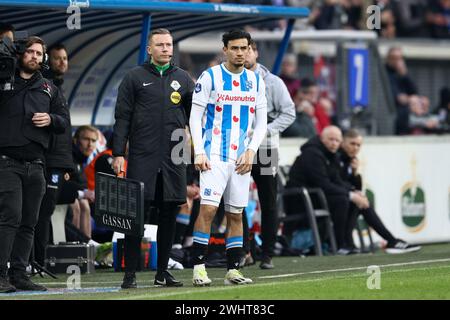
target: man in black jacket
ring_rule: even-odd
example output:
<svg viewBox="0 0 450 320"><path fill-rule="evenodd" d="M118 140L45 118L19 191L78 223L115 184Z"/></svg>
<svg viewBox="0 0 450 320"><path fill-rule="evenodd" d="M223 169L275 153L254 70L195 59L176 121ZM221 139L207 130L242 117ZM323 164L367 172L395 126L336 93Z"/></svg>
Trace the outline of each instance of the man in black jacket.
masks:
<svg viewBox="0 0 450 320"><path fill-rule="evenodd" d="M0 292L12 292L17 289L24 290L37 290L46 291L45 287L33 283L26 275L26 270L33 242L34 228L37 222L40 204L45 191L44 164L46 150L49 146L50 132L61 133L69 124L68 108L60 91L48 80L43 78L39 71L43 62L45 51L45 45L42 39L35 37L30 37L27 41L24 53L19 56L19 66L15 75L14 89L10 91L0 91ZM8 260L10 261L9 276L9 282L6 276Z"/></svg>
<svg viewBox="0 0 450 320"><path fill-rule="evenodd" d="M62 134L50 134L50 147L46 153L47 187L46 192L42 201L39 215L39 219L35 229L34 248L34 260L38 263L43 266L45 257L45 249L49 241L51 223L51 219L64 179L65 174L74 171L71 146L72 134L70 123ZM44 77L52 81L57 88L62 91L62 87L64 80L63 78L68 69L68 57L66 49L63 44L57 44L48 49L50 69L43 73Z"/></svg>
<svg viewBox="0 0 450 320"><path fill-rule="evenodd" d="M354 204L351 204L348 213L348 217L345 232L345 247L352 251L355 251L352 234L358 217L361 213L369 226L375 230L381 237L387 241L385 252L392 254L398 254L416 251L420 249L420 246L411 245L400 239L395 238L384 225L375 211L371 206L359 210ZM341 178L352 186L356 190L361 191L363 185L361 175L357 172L359 164L357 156L360 150L363 140L361 135L356 130L350 129L345 133L342 145L339 154L340 158Z"/></svg>
<svg viewBox="0 0 450 320"><path fill-rule="evenodd" d="M184 132L190 112L194 83L185 71L171 64L173 49L173 39L168 29L156 29L151 32L148 41L147 53L152 57L148 62L131 70L124 78L119 88L115 112L114 139L113 153L114 157L113 167L116 174L123 172L124 158L127 141L129 141L129 151L127 177L144 182L145 212L151 206L155 206L159 209L158 220L157 245L158 245L157 272L154 283L158 286L182 286L181 282L177 281L167 270L168 262L179 206L186 202L186 165L182 162L174 162L171 156L172 148L181 143L172 138L174 131ZM139 258L141 237L125 235L125 276L121 288L136 288L135 272Z"/></svg>
<svg viewBox="0 0 450 320"><path fill-rule="evenodd" d="M339 253L349 252L345 248L345 229L347 221L350 204L353 203L359 208L367 208L369 204L366 198L359 191L355 191L351 185L343 181L340 176L339 158L337 152L342 141L342 134L339 128L332 126L324 128L320 136L316 136L307 141L301 148L301 154L296 159L289 173L289 180L286 187L296 187L321 188L325 194L330 211L336 237Z"/></svg>

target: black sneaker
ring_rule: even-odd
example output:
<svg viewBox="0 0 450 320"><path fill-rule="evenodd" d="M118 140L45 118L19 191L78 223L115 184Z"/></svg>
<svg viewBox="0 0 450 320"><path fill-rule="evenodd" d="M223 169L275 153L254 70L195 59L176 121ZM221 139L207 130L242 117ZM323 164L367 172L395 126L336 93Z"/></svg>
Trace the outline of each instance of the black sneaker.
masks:
<svg viewBox="0 0 450 320"><path fill-rule="evenodd" d="M9 280L10 284L14 286L16 289L26 291L47 291L47 288L41 285L35 283L31 281L29 277L25 274L21 275L18 275L10 276Z"/></svg>
<svg viewBox="0 0 450 320"><path fill-rule="evenodd" d="M264 256L262 259L259 267L262 269L273 269L274 267L273 263L272 262L272 258L268 256Z"/></svg>
<svg viewBox="0 0 450 320"><path fill-rule="evenodd" d="M121 286L122 289L132 289L137 288L136 277L135 273L133 272L126 272L124 276L122 285Z"/></svg>
<svg viewBox="0 0 450 320"><path fill-rule="evenodd" d="M16 291L16 288L12 285L9 282L6 276L0 276L0 293L11 293Z"/></svg>
<svg viewBox="0 0 450 320"><path fill-rule="evenodd" d="M421 246L413 245L411 245L404 241L399 239L398 238L395 242L389 243L386 247L385 252L389 254L400 254L417 251L421 249Z"/></svg>
<svg viewBox="0 0 450 320"><path fill-rule="evenodd" d="M154 285L159 287L163 286L168 287L179 287L184 286L182 282L175 279L173 275L168 271L167 270L156 274L154 282Z"/></svg>

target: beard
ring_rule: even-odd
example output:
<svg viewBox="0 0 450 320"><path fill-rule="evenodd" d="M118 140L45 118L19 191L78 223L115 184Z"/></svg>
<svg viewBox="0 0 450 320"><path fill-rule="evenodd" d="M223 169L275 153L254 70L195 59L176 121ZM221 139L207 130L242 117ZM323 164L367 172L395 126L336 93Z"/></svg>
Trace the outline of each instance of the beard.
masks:
<svg viewBox="0 0 450 320"><path fill-rule="evenodd" d="M244 65L244 62L240 63L241 62L235 62L231 64L236 68L239 68L244 67L245 63Z"/></svg>
<svg viewBox="0 0 450 320"><path fill-rule="evenodd" d="M62 77L66 73L67 69L66 67L57 65L52 65L51 64L50 69L56 77Z"/></svg>
<svg viewBox="0 0 450 320"><path fill-rule="evenodd" d="M56 78L57 77L62 77L65 73L65 71L63 71L60 69L55 69L53 70L52 70Z"/></svg>
<svg viewBox="0 0 450 320"><path fill-rule="evenodd" d="M41 66L36 60L35 63L32 63L32 60L28 61L29 62L24 62L23 58L21 59L20 60L20 67L25 73L32 74L40 70L41 68Z"/></svg>

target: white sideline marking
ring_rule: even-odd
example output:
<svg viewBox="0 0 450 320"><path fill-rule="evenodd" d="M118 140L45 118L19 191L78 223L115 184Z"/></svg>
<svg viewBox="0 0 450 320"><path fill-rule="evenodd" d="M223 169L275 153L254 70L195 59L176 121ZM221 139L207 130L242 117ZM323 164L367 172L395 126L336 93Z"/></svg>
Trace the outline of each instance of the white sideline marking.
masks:
<svg viewBox="0 0 450 320"><path fill-rule="evenodd" d="M153 294L153 292L140 295L133 295L129 297L113 298L109 299L116 300L136 300L148 298L163 298L172 296L193 294L200 293L220 291L225 291L251 287L260 287L271 286L280 284L280 282L269 282L267 283L255 283L248 285L228 286L224 286L212 288L198 288L194 290L182 291L171 292L167 293ZM291 283L299 283L316 282L332 280L339 279L345 279L363 277L367 276L364 274L355 274L348 276L331 276L322 278L310 279L299 279L288 282ZM413 268L402 270L393 270L388 272L408 272L422 270L427 270L430 268ZM428 260L434 262L443 262L450 261L450 259L442 259L438 260ZM348 268L346 269L337 269L337 271L354 270L355 268ZM397 264L385 265L383 266L389 266L404 265L397 262ZM449 268L449 266L445 265L447 266L435 267L438 268ZM424 263L425 262L417 261L414 264ZM367 267L356 268L357 269L367 269ZM318 273L316 272L309 272L309 274L314 273ZM333 272L330 269L329 272ZM308 274L307 272L302 274Z"/></svg>
<svg viewBox="0 0 450 320"><path fill-rule="evenodd" d="M282 278L302 275L313 274L318 274L336 272L352 271L361 270L366 270L367 266L362 267L357 267L337 269L323 270L307 272L300 273L284 274L281 275L263 276L257 278L261 279ZM425 260L400 263L387 264L383 265L376 265L382 267L389 267L402 266L422 264L428 263L449 262L450 258L445 259Z"/></svg>
<svg viewBox="0 0 450 320"><path fill-rule="evenodd" d="M264 276L256 277L259 279L270 279L290 277L302 275L315 274L329 273L334 272L340 272L362 270L366 270L367 266L362 267L354 267L350 268L334 269L314 271L299 273L285 274L268 276ZM399 263L380 265L377 266L382 267L390 267L401 266L422 264L426 263L430 263L449 262L450 258L444 258L446 259L425 260ZM96 282L92 281L90 282L82 281L82 285L88 284L92 285L103 284L120 284L120 281L106 281ZM39 282L40 284L51 285L66 285L66 282ZM152 283L152 280L139 280L140 283ZM213 280L224 280L221 278L213 278Z"/></svg>

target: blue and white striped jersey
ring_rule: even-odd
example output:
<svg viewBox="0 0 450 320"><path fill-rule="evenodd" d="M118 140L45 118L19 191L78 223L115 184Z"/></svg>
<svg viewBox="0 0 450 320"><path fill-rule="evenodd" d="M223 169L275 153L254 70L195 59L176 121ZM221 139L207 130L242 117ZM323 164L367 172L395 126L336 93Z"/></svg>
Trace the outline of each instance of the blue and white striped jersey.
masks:
<svg viewBox="0 0 450 320"><path fill-rule="evenodd" d="M227 162L236 161L243 152L248 149L255 118L256 110L260 108L267 108L265 93L265 85L263 80L257 73L245 69L238 75L227 70L224 63L210 68L203 72L196 84L192 100L193 104L201 106L205 108L202 119L202 129L203 147L208 158Z"/></svg>

